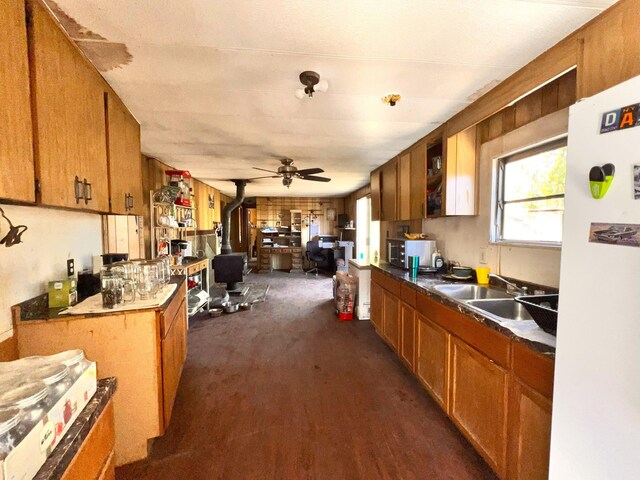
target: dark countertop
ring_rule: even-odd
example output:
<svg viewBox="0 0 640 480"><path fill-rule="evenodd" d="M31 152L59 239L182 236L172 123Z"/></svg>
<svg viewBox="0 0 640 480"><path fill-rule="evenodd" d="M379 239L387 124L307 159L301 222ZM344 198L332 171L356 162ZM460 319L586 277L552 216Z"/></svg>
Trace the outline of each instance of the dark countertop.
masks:
<svg viewBox="0 0 640 480"><path fill-rule="evenodd" d="M74 422L65 435L35 476L33 480L56 480L61 478L74 458L93 427L115 392L117 387L117 381L115 377L98 380L97 390L95 394Z"/></svg>
<svg viewBox="0 0 640 480"><path fill-rule="evenodd" d="M502 325L496 320L479 312L462 302L455 300L448 296L433 289L434 285L445 283L452 283L452 281L443 279L441 274L429 274L419 275L415 278L410 277L409 272L386 263L370 263L371 267L395 279L411 285L420 292L441 303L460 312L465 315L508 337L525 344L532 349L553 358L555 357L555 346L529 339L519 335L508 328ZM529 330L534 331L542 337L546 337L555 340L555 337L546 333L532 321Z"/></svg>
<svg viewBox="0 0 640 480"><path fill-rule="evenodd" d="M46 293L15 305L20 309L20 321L39 320L52 320L81 318L120 314L128 312L134 312L137 310L126 310L128 311L119 310L112 313L98 313L78 315L61 315L61 312L67 308L49 308L48 303L48 294ZM170 283L177 284L176 288L170 297L166 300L164 304L153 309L163 310L169 305L184 283L187 278L183 275L176 275L171 277ZM79 303L86 298L79 298L77 303Z"/></svg>

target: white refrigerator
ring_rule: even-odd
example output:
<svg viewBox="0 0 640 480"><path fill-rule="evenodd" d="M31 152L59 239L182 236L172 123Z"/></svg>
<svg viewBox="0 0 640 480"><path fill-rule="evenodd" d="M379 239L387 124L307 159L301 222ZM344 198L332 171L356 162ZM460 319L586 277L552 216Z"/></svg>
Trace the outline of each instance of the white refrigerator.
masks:
<svg viewBox="0 0 640 480"><path fill-rule="evenodd" d="M612 88L579 102L570 108L564 226L561 263L560 292L551 442L550 478L556 480L640 479L640 248L622 245L617 234L620 230L597 227L602 243L589 243L591 222L640 225L640 199L634 200L634 165L640 165L640 126L600 134L603 113L640 102L640 76ZM589 185L590 168L607 163L615 164L615 176L605 197L597 200L592 197ZM634 238L640 242L640 232Z"/></svg>

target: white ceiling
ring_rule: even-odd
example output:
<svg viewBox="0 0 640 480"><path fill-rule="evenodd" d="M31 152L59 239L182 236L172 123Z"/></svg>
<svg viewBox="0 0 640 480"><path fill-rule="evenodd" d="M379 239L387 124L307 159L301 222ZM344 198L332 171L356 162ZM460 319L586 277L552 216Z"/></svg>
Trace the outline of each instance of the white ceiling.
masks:
<svg viewBox="0 0 640 480"><path fill-rule="evenodd" d="M288 191L277 179L258 180L247 187L247 195L281 196L343 195L368 182L369 173L470 103L478 89L504 79L615 1L611 0L136 0L56 0L60 8L81 25L111 42L124 43L133 59L128 64L102 72L142 125L142 151L191 174L231 195L235 188L227 179L260 176L251 166L277 169L279 157L289 156L299 168L321 167L332 180L326 184L296 180ZM297 77L302 70L315 70L330 83L328 92L299 100L293 94L301 85ZM382 95L399 91L403 100L393 109L381 102Z"/></svg>

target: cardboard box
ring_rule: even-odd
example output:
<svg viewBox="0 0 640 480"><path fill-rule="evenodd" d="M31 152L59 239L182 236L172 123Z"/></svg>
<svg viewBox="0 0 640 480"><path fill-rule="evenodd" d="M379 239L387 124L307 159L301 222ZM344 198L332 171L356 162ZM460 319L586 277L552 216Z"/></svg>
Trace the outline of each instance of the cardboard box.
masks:
<svg viewBox="0 0 640 480"><path fill-rule="evenodd" d="M67 307L77 304L77 283L75 277L62 280L48 282L48 294L49 308L56 308Z"/></svg>
<svg viewBox="0 0 640 480"><path fill-rule="evenodd" d="M92 361L89 367L74 383L69 389L53 406L43 418L9 454L4 461L0 461L0 480L30 480L34 477L71 426L96 392L97 388L96 369L96 363Z"/></svg>

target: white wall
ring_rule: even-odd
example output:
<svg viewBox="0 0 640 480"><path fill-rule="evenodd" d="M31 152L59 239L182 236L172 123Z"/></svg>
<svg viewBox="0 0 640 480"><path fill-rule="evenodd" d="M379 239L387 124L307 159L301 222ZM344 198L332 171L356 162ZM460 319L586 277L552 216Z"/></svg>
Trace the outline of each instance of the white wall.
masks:
<svg viewBox="0 0 640 480"><path fill-rule="evenodd" d="M478 188L479 192L479 215L474 217L448 217L423 220L422 231L437 241L438 247L445 258L458 261L462 264L474 267L481 266L479 260L481 248L487 248L487 265L493 273L555 287L559 286L560 248L536 248L490 244L491 201L492 187L492 161L507 154L536 144L567 132L568 108L561 111L551 114L482 145L480 151Z"/></svg>
<svg viewBox="0 0 640 480"><path fill-rule="evenodd" d="M46 292L48 281L66 277L66 259L75 258L76 271L91 267L93 255L102 254L101 216L97 214L82 213L32 207L2 205L2 209L14 225L21 224L27 225L28 229L22 236L23 242L10 248L0 245L0 342L12 336L11 306L38 295ZM0 236L4 237L7 231L7 223L0 219Z"/></svg>

